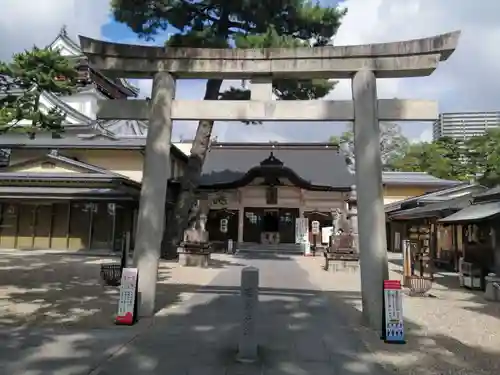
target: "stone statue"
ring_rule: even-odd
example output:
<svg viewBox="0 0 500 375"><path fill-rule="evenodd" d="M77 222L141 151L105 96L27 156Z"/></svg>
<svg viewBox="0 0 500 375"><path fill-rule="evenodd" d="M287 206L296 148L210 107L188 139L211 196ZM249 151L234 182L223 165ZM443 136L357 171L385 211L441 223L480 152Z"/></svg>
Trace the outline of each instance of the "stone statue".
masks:
<svg viewBox="0 0 500 375"><path fill-rule="evenodd" d="M195 204L190 212L190 216L188 228L185 232L184 238L184 242L199 243L204 243L208 241L208 233L206 230L207 215L201 212L199 204Z"/></svg>
<svg viewBox="0 0 500 375"><path fill-rule="evenodd" d="M184 235L184 242L187 243L198 243L202 242L202 239L200 235L201 234L198 228L197 218L195 217L191 217L189 222L188 229L185 230Z"/></svg>
<svg viewBox="0 0 500 375"><path fill-rule="evenodd" d="M339 228L340 226L341 213L339 209L338 208L331 211L331 212L333 223L332 221L333 230L334 235Z"/></svg>

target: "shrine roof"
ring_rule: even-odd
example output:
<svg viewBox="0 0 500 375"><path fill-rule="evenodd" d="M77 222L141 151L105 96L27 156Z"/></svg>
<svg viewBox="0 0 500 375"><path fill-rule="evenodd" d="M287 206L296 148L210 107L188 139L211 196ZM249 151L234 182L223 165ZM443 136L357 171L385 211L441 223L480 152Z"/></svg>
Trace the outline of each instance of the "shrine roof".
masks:
<svg viewBox="0 0 500 375"><path fill-rule="evenodd" d="M211 147L204 165L200 185L205 186L238 184L242 179L249 178L247 174L260 168L273 167L283 167L305 184L318 187L343 190L350 190L354 182L354 176L349 172L345 156L341 153L336 145L325 143L241 143L213 143Z"/></svg>

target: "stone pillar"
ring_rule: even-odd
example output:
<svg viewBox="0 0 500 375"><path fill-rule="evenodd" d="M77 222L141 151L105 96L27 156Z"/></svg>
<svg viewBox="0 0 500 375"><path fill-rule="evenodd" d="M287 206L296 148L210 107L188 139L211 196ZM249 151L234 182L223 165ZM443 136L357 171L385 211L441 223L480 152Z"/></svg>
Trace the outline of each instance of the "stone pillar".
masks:
<svg viewBox="0 0 500 375"><path fill-rule="evenodd" d="M242 243L243 241L244 227L244 209L243 205L241 205L239 206L238 217L238 239L237 241L238 243Z"/></svg>
<svg viewBox="0 0 500 375"><path fill-rule="evenodd" d="M134 263L139 272L138 290L139 316L150 316L154 315L157 277L161 243L163 232L166 194L167 190L167 181L170 176L170 150L172 129L171 110L172 103L175 93L175 80L169 73L161 72L154 76L149 123L144 161L142 185L135 242Z"/></svg>
<svg viewBox="0 0 500 375"><path fill-rule="evenodd" d="M259 287L259 269L249 266L242 269L241 274L241 287L242 313L241 330L238 348L238 361L243 362L253 362L257 360L257 351L258 345L256 331L256 320L258 311Z"/></svg>
<svg viewBox="0 0 500 375"><path fill-rule="evenodd" d="M376 78L373 72L365 68L356 73L352 80L352 88L355 114L354 127L355 161L358 217L361 278L363 316L366 322L378 332L382 333L383 295L383 281L388 278L388 263L386 245L386 233L383 193L381 172L382 168L380 145L380 131L378 119L378 108L376 82Z"/></svg>
<svg viewBox="0 0 500 375"><path fill-rule="evenodd" d="M356 188L357 187L353 186L349 199L348 204L348 209L349 227L350 231L354 237L353 247L359 251L359 239L358 226L357 197Z"/></svg>

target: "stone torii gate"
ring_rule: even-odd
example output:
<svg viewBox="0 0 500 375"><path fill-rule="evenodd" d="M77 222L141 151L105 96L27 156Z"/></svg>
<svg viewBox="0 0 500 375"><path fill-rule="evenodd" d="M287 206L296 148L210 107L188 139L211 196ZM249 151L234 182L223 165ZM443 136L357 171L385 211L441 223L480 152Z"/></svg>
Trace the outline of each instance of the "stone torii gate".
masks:
<svg viewBox="0 0 500 375"><path fill-rule="evenodd" d="M154 47L111 43L80 37L81 46L91 66L112 77L129 78L153 78L152 100L106 100L99 104L98 119L137 119L149 121L135 249L135 262L139 270L140 316L146 316L154 313L157 273L164 219L164 203L170 166L169 157L171 134L169 125L173 120L258 121L354 121L355 158L363 314L367 323L380 332L382 328L383 282L388 276L384 205L381 176L381 162L379 121L434 121L439 116L436 102L416 100L377 99L376 78L426 77L436 69L440 61L448 59L455 49L460 35L459 31L428 38L392 43L337 47L249 49L203 49ZM272 78L289 79L352 79L353 101L272 101ZM206 101L174 100L176 78L251 79L251 101Z"/></svg>

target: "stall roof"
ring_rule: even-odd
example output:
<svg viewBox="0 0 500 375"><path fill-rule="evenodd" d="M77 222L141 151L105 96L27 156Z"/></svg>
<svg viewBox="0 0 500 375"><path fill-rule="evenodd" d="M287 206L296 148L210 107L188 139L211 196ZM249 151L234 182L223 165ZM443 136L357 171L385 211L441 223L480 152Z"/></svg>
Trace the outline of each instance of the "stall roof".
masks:
<svg viewBox="0 0 500 375"><path fill-rule="evenodd" d="M119 189L120 188L112 188L66 187L40 187L32 186L26 187L12 186L0 186L0 198L5 199L24 199L27 197L35 199L56 199L95 200L107 200L111 199L116 200L132 200L137 199L138 194L134 195Z"/></svg>
<svg viewBox="0 0 500 375"><path fill-rule="evenodd" d="M500 202L491 202L489 203L477 204L469 206L455 213L438 221L445 223L451 223L468 222L479 221L489 219L496 215L500 214Z"/></svg>
<svg viewBox="0 0 500 375"><path fill-rule="evenodd" d="M423 206L405 210L397 212L389 216L391 219L402 220L410 220L414 219L423 218L437 217L442 216L444 211L457 211L462 209L470 205L472 200L472 194L451 199L440 202L430 204Z"/></svg>
<svg viewBox="0 0 500 375"><path fill-rule="evenodd" d="M425 193L421 195L390 203L385 205L385 212L390 215L403 210L444 201L476 193L486 190L487 188L476 183L469 183L465 182L456 186L444 188L430 192Z"/></svg>
<svg viewBox="0 0 500 375"><path fill-rule="evenodd" d="M490 200L498 200L500 195L500 186L497 186L475 195L475 201L480 202L482 202Z"/></svg>

